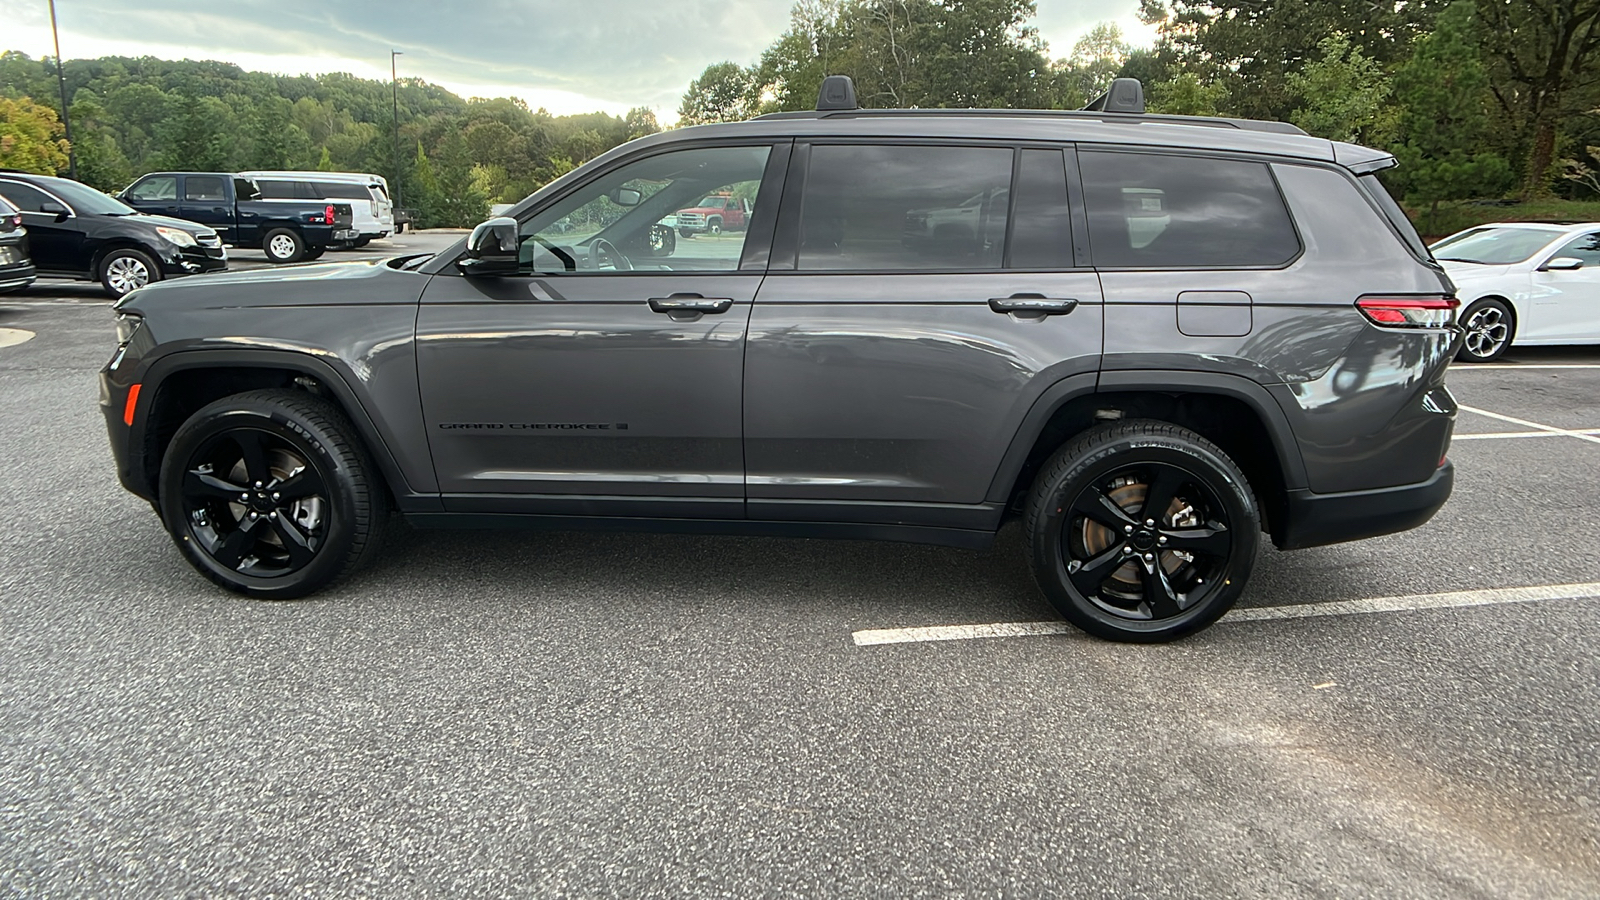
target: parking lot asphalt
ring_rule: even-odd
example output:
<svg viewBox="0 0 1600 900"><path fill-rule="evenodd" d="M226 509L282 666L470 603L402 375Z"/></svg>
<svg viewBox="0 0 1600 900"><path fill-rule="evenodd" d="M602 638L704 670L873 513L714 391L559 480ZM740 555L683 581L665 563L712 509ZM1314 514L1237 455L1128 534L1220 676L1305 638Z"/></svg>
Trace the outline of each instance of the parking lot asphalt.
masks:
<svg viewBox="0 0 1600 900"><path fill-rule="evenodd" d="M30 335L0 348L0 894L31 896L323 895L328 896L929 896L1593 897L1600 894L1600 538L1597 534L1600 435L1600 349L1513 352L1504 366L1453 369L1449 385L1461 403L1455 496L1431 524L1401 535L1299 552L1266 551L1238 611L1194 639L1157 647L1108 645L1074 633L872 644L857 635L889 629L1035 625L1057 621L1030 581L1014 526L987 552L855 542L675 536L414 531L397 524L376 567L309 601L267 604L223 594L186 568L148 507L116 485L92 376L112 350L109 311L87 286L51 285L0 299L0 332Z"/></svg>

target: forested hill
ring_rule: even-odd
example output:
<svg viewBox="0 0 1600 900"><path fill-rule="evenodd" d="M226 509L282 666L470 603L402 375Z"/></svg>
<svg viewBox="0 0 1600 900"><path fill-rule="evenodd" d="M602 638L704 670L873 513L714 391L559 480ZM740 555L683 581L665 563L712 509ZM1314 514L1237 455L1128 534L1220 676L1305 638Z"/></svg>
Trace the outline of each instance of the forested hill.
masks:
<svg viewBox="0 0 1600 900"><path fill-rule="evenodd" d="M105 191L120 189L141 173L154 170L322 169L372 172L393 177L395 148L390 83L340 74L289 76L247 71L223 62L108 57L68 61L65 68L79 179ZM403 200L421 211L427 224L469 224L483 219L489 203L517 201L559 174L629 139L659 130L653 112L640 108L621 118L603 113L556 117L514 99L464 99L430 82L402 78L398 90ZM42 171L66 170L65 153L50 134L59 105L54 62L15 52L0 53L0 126L13 147L6 164ZM31 132L36 134L38 161L21 154ZM47 120L29 129L29 115Z"/></svg>

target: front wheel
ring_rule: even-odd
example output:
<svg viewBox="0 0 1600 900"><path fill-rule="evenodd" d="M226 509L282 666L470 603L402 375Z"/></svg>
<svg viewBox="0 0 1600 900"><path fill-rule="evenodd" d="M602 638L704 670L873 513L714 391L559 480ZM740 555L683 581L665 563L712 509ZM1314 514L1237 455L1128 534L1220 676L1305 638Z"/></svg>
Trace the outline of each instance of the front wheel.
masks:
<svg viewBox="0 0 1600 900"><path fill-rule="evenodd" d="M290 599L313 593L352 572L374 554L387 504L383 489L349 422L337 408L321 398L299 391L265 390L229 396L201 408L178 429L165 453L160 474L160 512L170 534L189 564L212 581L232 591L269 599Z"/></svg>
<svg viewBox="0 0 1600 900"><path fill-rule="evenodd" d="M139 250L125 248L112 251L102 259L99 269L99 279L107 293L114 298L120 298L130 292L160 279L161 275L159 267L149 255Z"/></svg>
<svg viewBox="0 0 1600 900"><path fill-rule="evenodd" d="M1029 562L1044 594L1069 622L1098 637L1115 641L1158 642L1184 637L1210 625L1232 607L1244 589L1260 545L1260 516L1243 474L1221 449L1188 429L1154 420L1132 420L1094 428L1061 449L1044 466L1030 491L1025 522Z"/></svg>
<svg viewBox="0 0 1600 900"><path fill-rule="evenodd" d="M1499 298L1484 298L1473 303L1462 312L1458 319L1464 332L1464 340L1456 359L1464 362L1479 363L1491 362L1501 357L1511 345L1515 330L1515 317L1509 305Z"/></svg>
<svg viewBox="0 0 1600 900"><path fill-rule="evenodd" d="M285 228L278 228L270 231L264 236L262 246L268 261L277 264L295 263L304 258L306 246L302 237L295 231Z"/></svg>

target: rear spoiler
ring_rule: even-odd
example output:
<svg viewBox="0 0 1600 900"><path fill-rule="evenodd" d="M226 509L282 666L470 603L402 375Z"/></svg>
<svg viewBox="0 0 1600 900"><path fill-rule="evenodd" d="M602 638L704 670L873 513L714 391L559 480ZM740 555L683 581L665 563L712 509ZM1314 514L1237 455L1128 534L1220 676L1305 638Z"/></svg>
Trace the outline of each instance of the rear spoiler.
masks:
<svg viewBox="0 0 1600 900"><path fill-rule="evenodd" d="M1344 142L1333 142L1334 161L1357 175L1365 175L1375 173L1398 165L1397 157L1387 152Z"/></svg>

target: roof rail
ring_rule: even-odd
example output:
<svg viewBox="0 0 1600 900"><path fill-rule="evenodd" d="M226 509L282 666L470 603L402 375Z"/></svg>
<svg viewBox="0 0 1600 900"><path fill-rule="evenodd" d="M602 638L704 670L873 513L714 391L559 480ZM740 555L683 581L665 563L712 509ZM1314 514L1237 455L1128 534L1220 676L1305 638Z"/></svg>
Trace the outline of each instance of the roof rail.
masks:
<svg viewBox="0 0 1600 900"><path fill-rule="evenodd" d="M756 118L760 120L847 118L938 117L1050 118L1089 120L1117 124L1149 123L1209 127L1294 135L1306 135L1303 130L1289 123L1272 121L1203 116L1125 113L1089 110L929 108L925 109L869 109L802 111L771 113Z"/></svg>

